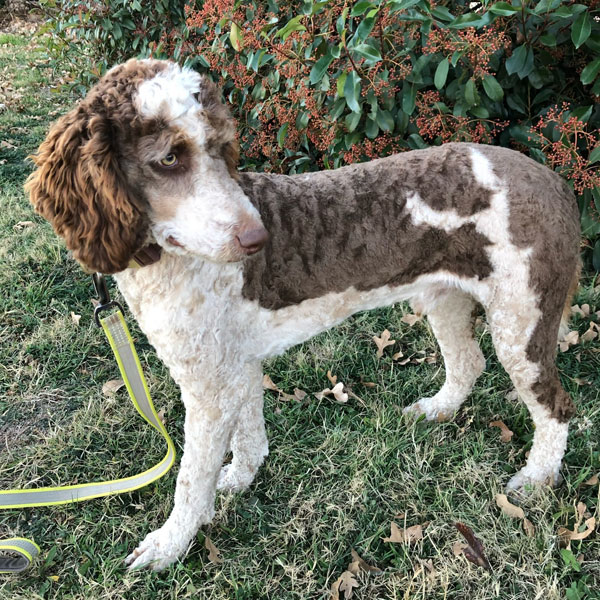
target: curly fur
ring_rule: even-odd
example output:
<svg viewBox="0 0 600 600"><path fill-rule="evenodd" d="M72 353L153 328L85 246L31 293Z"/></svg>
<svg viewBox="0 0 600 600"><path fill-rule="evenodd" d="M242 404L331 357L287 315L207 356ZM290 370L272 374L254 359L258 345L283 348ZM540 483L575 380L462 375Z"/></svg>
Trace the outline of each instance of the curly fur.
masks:
<svg viewBox="0 0 600 600"><path fill-rule="evenodd" d="M292 176L236 173L237 149L233 123L214 85L194 72L161 61L131 61L110 71L78 107L58 122L40 148L27 188L36 209L50 221L86 268L113 273L134 316L179 385L186 410L185 442L171 515L161 527L148 535L125 561L133 567L148 565L160 570L184 554L199 527L213 519L216 489L245 489L269 452L262 413L261 361L336 324L358 311L409 299L417 311L427 314L444 356L447 380L438 392L403 409L435 421L450 418L466 399L486 363L472 332L472 311L477 302L485 309L497 355L508 372L536 427L528 463L508 483L509 489L556 481L565 449L573 403L560 384L554 362L558 327L578 274L578 214L572 193L553 172L511 150L459 143L407 153L331 171ZM126 268L132 255L145 255L144 268ZM160 260L153 262L155 243L163 250ZM232 463L222 467L227 449L233 452Z"/></svg>

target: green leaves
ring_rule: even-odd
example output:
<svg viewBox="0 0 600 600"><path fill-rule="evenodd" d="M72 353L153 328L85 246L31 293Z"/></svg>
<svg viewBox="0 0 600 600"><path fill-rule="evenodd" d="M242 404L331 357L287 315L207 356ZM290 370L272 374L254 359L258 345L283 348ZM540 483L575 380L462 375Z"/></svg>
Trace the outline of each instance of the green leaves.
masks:
<svg viewBox="0 0 600 600"><path fill-rule="evenodd" d="M449 69L449 61L447 57L439 63L435 73L434 80L435 87L439 90L443 88L446 82Z"/></svg>
<svg viewBox="0 0 600 600"><path fill-rule="evenodd" d="M505 62L506 69L509 74L513 74L516 73L522 80L530 74L534 67L534 55L532 49L524 44L516 48L510 58Z"/></svg>
<svg viewBox="0 0 600 600"><path fill-rule="evenodd" d="M588 12L586 11L581 13L574 22L571 28L571 38L576 48L579 48L589 37L591 33L591 20Z"/></svg>
<svg viewBox="0 0 600 600"><path fill-rule="evenodd" d="M502 88L496 79L493 75L486 75L482 81L484 90L488 97L494 101L500 101L504 96L504 92Z"/></svg>
<svg viewBox="0 0 600 600"><path fill-rule="evenodd" d="M311 70L309 77L310 84L315 84L321 80L326 72L329 66L333 60L333 56L328 52L321 57L315 64Z"/></svg>
<svg viewBox="0 0 600 600"><path fill-rule="evenodd" d="M494 14L502 16L511 16L518 12L520 12L521 8L516 6L512 6L509 2L498 2L493 5L489 7L489 12L490 11Z"/></svg>
<svg viewBox="0 0 600 600"><path fill-rule="evenodd" d="M361 110L359 102L360 94L360 78L355 71L351 71L347 76L344 87L344 96L348 106L352 112L358 112Z"/></svg>

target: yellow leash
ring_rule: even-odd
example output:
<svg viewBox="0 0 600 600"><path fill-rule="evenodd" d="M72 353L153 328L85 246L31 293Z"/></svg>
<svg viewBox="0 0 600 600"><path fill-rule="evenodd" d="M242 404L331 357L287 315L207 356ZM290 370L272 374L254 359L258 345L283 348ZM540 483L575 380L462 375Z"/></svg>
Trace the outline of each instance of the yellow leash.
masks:
<svg viewBox="0 0 600 600"><path fill-rule="evenodd" d="M6 509L56 505L81 501L135 490L154 482L168 472L175 460L175 449L173 443L155 410L131 336L124 319L120 305L111 300L102 276L97 274L93 277L95 285L100 294L101 304L95 309L95 320L103 328L114 354L130 397L139 414L153 427L162 434L167 444L167 452L161 461L146 471L130 477L115 480L95 482L70 486L0 491L0 509ZM0 542L0 573L14 573L27 569L40 550L35 542L25 538L11 538ZM99 318L99 314L110 308L116 308L115 312L104 318Z"/></svg>

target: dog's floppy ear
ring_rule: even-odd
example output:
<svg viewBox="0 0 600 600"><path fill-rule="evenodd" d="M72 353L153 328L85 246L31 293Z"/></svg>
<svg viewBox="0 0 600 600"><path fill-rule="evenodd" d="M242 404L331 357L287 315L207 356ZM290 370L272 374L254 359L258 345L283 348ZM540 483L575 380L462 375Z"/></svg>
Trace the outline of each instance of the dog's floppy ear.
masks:
<svg viewBox="0 0 600 600"><path fill-rule="evenodd" d="M144 244L146 233L146 212L140 202L129 191L113 147L115 143L111 126L105 115L80 106L61 118L52 128L33 159L38 169L28 177L25 187L37 212L50 221L57 233L65 239L67 247L72 250L75 258L87 269L109 274L125 269L133 255Z"/></svg>

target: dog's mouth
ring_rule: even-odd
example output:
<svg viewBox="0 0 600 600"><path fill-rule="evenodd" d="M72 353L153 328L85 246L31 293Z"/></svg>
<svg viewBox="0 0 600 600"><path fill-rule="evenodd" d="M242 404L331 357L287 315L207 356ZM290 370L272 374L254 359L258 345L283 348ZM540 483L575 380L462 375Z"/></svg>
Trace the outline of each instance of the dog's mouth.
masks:
<svg viewBox="0 0 600 600"><path fill-rule="evenodd" d="M168 236L166 240L170 245L184 249L185 249L185 247L178 239L171 235L169 236Z"/></svg>
<svg viewBox="0 0 600 600"><path fill-rule="evenodd" d="M267 231L264 227L260 226L239 231L233 238L231 242L226 245L220 253L220 257L214 257L210 260L215 260L218 262L239 262L247 257L255 254L262 250L270 237ZM170 234L165 240L167 244L182 251L187 252L191 250L176 237Z"/></svg>

